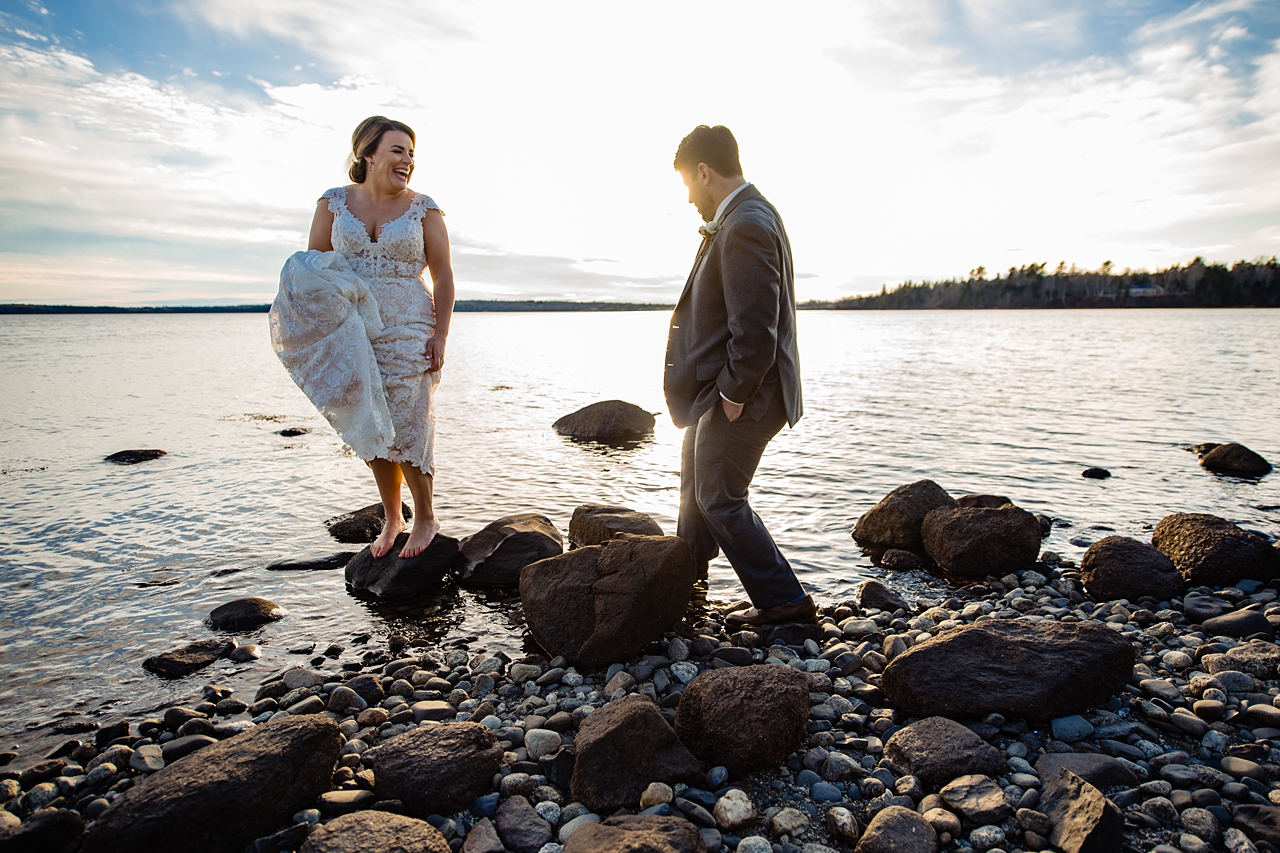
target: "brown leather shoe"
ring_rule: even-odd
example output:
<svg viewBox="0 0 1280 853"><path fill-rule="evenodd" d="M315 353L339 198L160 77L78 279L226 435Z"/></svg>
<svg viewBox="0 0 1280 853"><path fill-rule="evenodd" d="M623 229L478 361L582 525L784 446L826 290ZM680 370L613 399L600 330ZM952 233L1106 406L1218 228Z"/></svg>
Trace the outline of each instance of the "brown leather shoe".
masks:
<svg viewBox="0 0 1280 853"><path fill-rule="evenodd" d="M729 614L726 618L726 625L735 628L796 623L817 624L817 608L811 596L807 594L801 601L772 606L762 610L754 607Z"/></svg>

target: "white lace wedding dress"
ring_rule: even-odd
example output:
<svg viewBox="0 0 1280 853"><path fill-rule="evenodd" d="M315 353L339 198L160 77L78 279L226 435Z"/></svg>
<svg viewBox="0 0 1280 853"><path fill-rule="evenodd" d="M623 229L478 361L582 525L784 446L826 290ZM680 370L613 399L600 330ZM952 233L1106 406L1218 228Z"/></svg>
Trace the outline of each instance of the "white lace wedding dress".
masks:
<svg viewBox="0 0 1280 853"><path fill-rule="evenodd" d="M383 226L376 242L370 238L363 223L346 209L346 188L334 188L322 194L334 216L332 232L333 254L311 251L294 254L282 271L280 292L270 312L273 347L295 381L361 459L379 458L409 463L433 475L434 393L440 377L426 358L426 345L434 330L434 305L424 279L426 264L422 219L427 210L440 210L429 197L416 193L406 213Z"/></svg>

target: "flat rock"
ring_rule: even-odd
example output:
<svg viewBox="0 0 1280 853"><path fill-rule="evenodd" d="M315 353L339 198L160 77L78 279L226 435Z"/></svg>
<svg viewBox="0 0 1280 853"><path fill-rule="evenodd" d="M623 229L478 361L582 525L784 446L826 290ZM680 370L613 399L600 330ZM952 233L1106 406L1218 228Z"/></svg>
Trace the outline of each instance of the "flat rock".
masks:
<svg viewBox="0 0 1280 853"><path fill-rule="evenodd" d="M1014 814L1013 809L1006 800L1003 791L993 777L979 774L971 774L958 777L940 789L939 795L952 811L958 814L966 826L981 826L999 823Z"/></svg>
<svg viewBox="0 0 1280 853"><path fill-rule="evenodd" d="M706 853L707 849L696 826L690 822L681 818L647 815L626 815L609 818L601 823L587 823L579 827L564 844L563 853Z"/></svg>
<svg viewBox="0 0 1280 853"><path fill-rule="evenodd" d="M1086 591L1095 601L1109 601L1123 598L1135 601L1145 596L1166 601L1182 595L1186 585L1170 559L1147 543L1121 536L1108 536L1092 544L1081 559L1080 568Z"/></svg>
<svg viewBox="0 0 1280 853"><path fill-rule="evenodd" d="M357 554L354 550L311 555L275 561L266 566L267 571L319 571L339 569L345 567L350 560Z"/></svg>
<svg viewBox="0 0 1280 853"><path fill-rule="evenodd" d="M350 543L372 543L382 531L385 518L384 508L378 503L328 519L324 523L331 536L339 542ZM402 514L405 521L412 519L412 512L408 505L402 502Z"/></svg>
<svg viewBox="0 0 1280 853"><path fill-rule="evenodd" d="M805 675L789 667L771 666L747 666L709 670L695 677L685 689L677 709L675 729L681 740L695 755L709 765L724 765L735 775L780 763L803 743L809 714L809 682Z"/></svg>
<svg viewBox="0 0 1280 853"><path fill-rule="evenodd" d="M698 761L681 742L652 701L642 695L629 695L613 701L587 716L581 725L574 741L576 756L571 786L573 797L597 812L636 804L641 794L651 782L703 784L704 777Z"/></svg>
<svg viewBox="0 0 1280 853"><path fill-rule="evenodd" d="M84 853L170 849L178 838L183 850L195 853L240 850L259 837L275 832L298 811L311 806L318 795L329 790L342 739L337 723L319 714L271 721L252 728L239 735L206 747L198 760L180 761L135 782L91 826L84 843Z"/></svg>
<svg viewBox="0 0 1280 853"><path fill-rule="evenodd" d="M136 449L116 452L105 457L104 461L122 465L131 465L167 456L169 452L159 449Z"/></svg>
<svg viewBox="0 0 1280 853"><path fill-rule="evenodd" d="M408 815L425 817L432 814L449 814L467 807L479 796L489 790L501 765L503 752L493 732L482 724L471 722L448 722L418 728L393 737L379 747L375 773L375 791L381 799L400 799Z"/></svg>
<svg viewBox="0 0 1280 853"><path fill-rule="evenodd" d="M1280 648L1274 643L1261 640L1252 640L1229 650L1226 654L1212 660L1209 671L1215 674L1222 671L1236 671L1246 673L1262 680L1273 680L1280 677Z"/></svg>
<svg viewBox="0 0 1280 853"><path fill-rule="evenodd" d="M539 645L552 655L562 655L587 667L599 667L634 657L682 617L692 596L697 571L688 545L680 538L622 534L601 545L584 547L528 565L521 573L519 589L528 628Z"/></svg>
<svg viewBox="0 0 1280 853"><path fill-rule="evenodd" d="M574 438L601 441L622 441L638 439L652 433L656 422L653 414L633 404L618 400L611 400L594 403L554 421L553 428L559 434Z"/></svg>
<svg viewBox="0 0 1280 853"><path fill-rule="evenodd" d="M1260 535L1243 530L1230 522L1213 515L1197 513L1180 513L1167 516L1157 524L1152 537L1152 544L1168 557L1189 585L1230 586L1244 579L1268 580L1275 576L1277 569L1277 551Z"/></svg>
<svg viewBox="0 0 1280 853"><path fill-rule="evenodd" d="M286 611L277 604L266 599L258 597L250 597L230 601L215 608L209 613L208 620L214 629L226 631L250 631L269 623L281 619L286 615Z"/></svg>
<svg viewBox="0 0 1280 853"><path fill-rule="evenodd" d="M1127 640L1097 623L1065 623L1006 620L977 623L956 628L896 656L883 671L881 686L890 704L916 717L942 716L954 719L981 718L996 712L1010 719L1043 720L1083 711L1101 704L1123 688L1131 675L1135 652Z"/></svg>
<svg viewBox="0 0 1280 853"><path fill-rule="evenodd" d="M583 504L574 509L569 526L569 540L577 547L603 544L619 533L626 533L649 536L664 536L662 528L651 516L625 507L594 504Z"/></svg>
<svg viewBox="0 0 1280 853"><path fill-rule="evenodd" d="M451 853L451 848L440 832L425 821L379 810L366 810L335 818L315 828L299 849L299 853L366 853L373 850L382 853Z"/></svg>
<svg viewBox="0 0 1280 853"><path fill-rule="evenodd" d="M561 534L547 517L534 513L522 513L503 517L489 524L477 533L460 541L458 548L458 557L453 576L462 586L495 588L514 587L518 585L521 570L528 564L563 553Z"/></svg>
<svg viewBox="0 0 1280 853"><path fill-rule="evenodd" d="M1035 768L1042 781L1055 778L1061 770L1065 769L1100 789L1105 789L1115 786L1136 787L1140 780L1129 766L1113 757L1091 753L1045 753L1038 758Z"/></svg>
<svg viewBox="0 0 1280 853"><path fill-rule="evenodd" d="M1227 614L1234 610L1235 604L1215 596L1209 596L1189 594L1184 597L1183 604L1183 611L1188 621L1194 624L1201 623L1209 619Z"/></svg>
<svg viewBox="0 0 1280 853"><path fill-rule="evenodd" d="M999 776L1006 772L1005 760L999 750L984 741L967 727L944 717L930 717L905 726L893 734L884 745L884 754L890 761L899 775L913 775L929 786L937 786L957 777L972 774Z"/></svg>
<svg viewBox="0 0 1280 853"><path fill-rule="evenodd" d="M902 549L920 554L924 552L924 544L921 530L924 519L930 511L942 507L958 507L957 503L941 486L930 480L921 480L895 489L860 517L853 530L853 537L859 545L871 550Z"/></svg>
<svg viewBox="0 0 1280 853"><path fill-rule="evenodd" d="M1203 626L1213 636L1224 636L1238 638L1261 634L1270 639L1274 639L1274 628L1260 610L1238 610L1233 612L1205 620Z"/></svg>
<svg viewBox="0 0 1280 853"><path fill-rule="evenodd" d="M395 599L415 596L440 585L458 558L458 540L438 533L424 552L415 557L405 559L398 556L408 538L408 533L401 533L388 553L376 559L368 547L361 551L345 566L345 582L354 590L367 592L384 599Z"/></svg>
<svg viewBox="0 0 1280 853"><path fill-rule="evenodd" d="M1064 853L1118 853L1123 846L1125 823L1121 812L1098 788L1066 769L1062 769L1054 776L1041 779L1044 784L1039 810L1050 818L1054 825L1049 838L1053 846Z"/></svg>
<svg viewBox="0 0 1280 853"><path fill-rule="evenodd" d="M1259 478L1271 473L1272 466L1265 458L1248 448L1237 443L1227 443L1208 446L1207 451L1199 458L1199 464L1207 470L1217 473L1246 478Z"/></svg>
<svg viewBox="0 0 1280 853"><path fill-rule="evenodd" d="M893 613L900 609L909 613L913 609L904 597L886 585L874 579L870 579L861 583L855 592L855 600L860 608L875 608L889 613Z"/></svg>
<svg viewBox="0 0 1280 853"><path fill-rule="evenodd" d="M229 641L220 639L210 639L195 642L174 650L150 657L143 661L143 668L163 678L173 679L186 676L210 665L231 651L235 644Z"/></svg>
<svg viewBox="0 0 1280 853"><path fill-rule="evenodd" d="M999 576L1030 566L1037 561L1040 543L1040 524L1033 514L1011 505L998 508L968 507L942 507L932 510L926 517L921 528L925 551L946 572L959 577L984 577L989 574Z"/></svg>

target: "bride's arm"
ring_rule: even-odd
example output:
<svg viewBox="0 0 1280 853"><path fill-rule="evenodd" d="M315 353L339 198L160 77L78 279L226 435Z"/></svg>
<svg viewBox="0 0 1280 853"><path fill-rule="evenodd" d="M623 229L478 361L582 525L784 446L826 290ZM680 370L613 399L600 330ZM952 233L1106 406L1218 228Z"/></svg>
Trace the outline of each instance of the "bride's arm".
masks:
<svg viewBox="0 0 1280 853"><path fill-rule="evenodd" d="M435 319L434 333L427 345L427 354L434 370L440 370L444 363L445 343L449 331L455 299L455 288L447 230L441 213L429 209L423 219L423 232L428 266L433 284Z"/></svg>
<svg viewBox="0 0 1280 853"><path fill-rule="evenodd" d="M329 209L328 199L322 197L318 202L309 234L308 249L326 252L333 251L332 240L332 230L334 219L334 213Z"/></svg>

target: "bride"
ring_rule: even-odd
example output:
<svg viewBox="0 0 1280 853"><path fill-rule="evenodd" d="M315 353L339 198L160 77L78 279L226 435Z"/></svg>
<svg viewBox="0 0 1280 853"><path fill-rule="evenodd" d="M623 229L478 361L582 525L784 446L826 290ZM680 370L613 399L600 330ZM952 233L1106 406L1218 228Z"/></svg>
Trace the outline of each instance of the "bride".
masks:
<svg viewBox="0 0 1280 853"><path fill-rule="evenodd" d="M361 357L347 347L305 357L311 370L289 361L306 347L291 350L288 335L296 330L276 331L282 323L273 307L273 334L277 339L277 352L298 382L373 471L385 514L384 528L370 548L376 558L391 551L406 527L401 512L401 482L407 483L414 502L413 526L398 556L409 559L423 553L441 528L433 510L434 394L443 365L455 294L448 237L441 210L431 198L407 188L414 169L415 132L405 124L375 115L359 123L352 136L349 173L352 184L326 191L318 201L310 233L307 254L314 265L339 267L360 290L362 298L371 295L377 307L366 320L358 344L371 343L382 388L380 394L375 375L366 389L340 391L348 407L377 409L348 416L347 425L354 419L379 422L376 441L367 432L353 437L310 390L317 370L340 376L353 375L350 364ZM311 306L285 306L280 312L298 318ZM340 253L323 261L311 251ZM286 298L285 273L277 306ZM430 270L432 289L425 287L424 270Z"/></svg>

